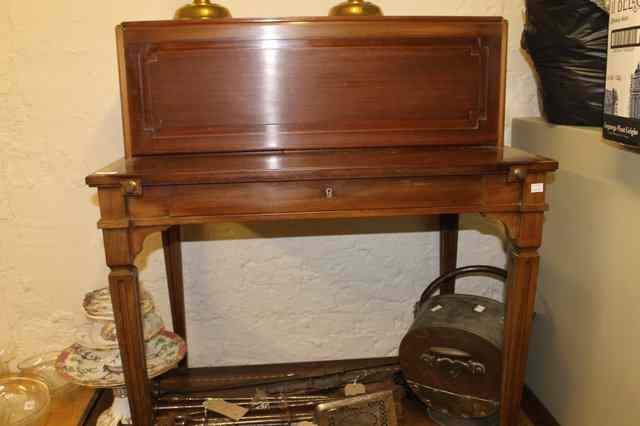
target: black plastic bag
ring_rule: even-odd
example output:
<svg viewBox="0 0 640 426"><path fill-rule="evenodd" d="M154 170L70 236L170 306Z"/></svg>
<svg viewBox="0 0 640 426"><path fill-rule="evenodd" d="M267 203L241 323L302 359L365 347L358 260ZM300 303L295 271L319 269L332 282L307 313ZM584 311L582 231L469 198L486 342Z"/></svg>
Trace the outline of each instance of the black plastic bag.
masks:
<svg viewBox="0 0 640 426"><path fill-rule="evenodd" d="M551 123L577 125L602 126L603 107L606 72L609 15L589 0L526 0L526 23L522 38L522 46L531 56L538 74L542 104L545 116Z"/></svg>

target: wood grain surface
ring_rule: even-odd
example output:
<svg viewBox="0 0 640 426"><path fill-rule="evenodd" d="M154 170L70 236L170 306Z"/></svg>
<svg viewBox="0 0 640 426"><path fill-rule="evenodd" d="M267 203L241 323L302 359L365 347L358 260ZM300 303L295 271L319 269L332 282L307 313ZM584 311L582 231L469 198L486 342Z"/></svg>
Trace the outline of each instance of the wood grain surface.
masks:
<svg viewBox="0 0 640 426"><path fill-rule="evenodd" d="M497 145L501 143L503 130L501 123L506 23L500 18L418 17L316 18L210 20L206 22L183 22L125 23L118 28L123 109L128 156L178 153L421 145Z"/></svg>
<svg viewBox="0 0 640 426"><path fill-rule="evenodd" d="M51 411L46 426L76 426L83 416L89 404L95 393L94 389L79 387L64 395L52 398Z"/></svg>
<svg viewBox="0 0 640 426"><path fill-rule="evenodd" d="M252 182L257 181L294 181L314 179L326 179L439 176L447 175L500 174L508 173L511 167L522 166L531 172L547 172L557 170L557 162L510 147L426 147L422 148L382 148L281 152L264 152L229 154L172 155L151 157L122 158L86 177L87 185L96 187L115 186L120 187L122 179L140 179L143 185Z"/></svg>

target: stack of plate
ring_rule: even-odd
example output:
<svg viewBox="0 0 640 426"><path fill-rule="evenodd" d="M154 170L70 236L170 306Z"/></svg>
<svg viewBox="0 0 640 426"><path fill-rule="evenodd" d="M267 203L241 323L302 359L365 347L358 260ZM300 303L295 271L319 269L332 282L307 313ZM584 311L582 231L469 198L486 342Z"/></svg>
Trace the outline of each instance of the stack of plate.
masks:
<svg viewBox="0 0 640 426"><path fill-rule="evenodd" d="M83 304L83 309L89 321L77 332L75 344L65 349L58 357L56 367L60 374L79 385L97 388L117 388L116 397L126 397L124 374L118 343L114 316L108 287L90 292L86 295ZM163 374L176 366L186 354L186 344L179 336L165 329L162 319L156 314L151 296L146 292L141 293L141 311L143 315L143 322L147 370L150 378ZM111 415L108 411L104 415Z"/></svg>

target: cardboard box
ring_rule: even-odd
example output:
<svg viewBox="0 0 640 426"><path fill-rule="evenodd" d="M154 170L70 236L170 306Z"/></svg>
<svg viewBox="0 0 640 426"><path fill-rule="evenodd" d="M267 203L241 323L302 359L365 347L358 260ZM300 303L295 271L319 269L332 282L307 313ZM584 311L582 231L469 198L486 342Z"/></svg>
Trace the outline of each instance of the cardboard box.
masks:
<svg viewBox="0 0 640 426"><path fill-rule="evenodd" d="M631 146L640 147L640 0L611 0L610 5L609 45L608 52L606 85L604 107L604 113L603 136L607 139L613 140Z"/></svg>

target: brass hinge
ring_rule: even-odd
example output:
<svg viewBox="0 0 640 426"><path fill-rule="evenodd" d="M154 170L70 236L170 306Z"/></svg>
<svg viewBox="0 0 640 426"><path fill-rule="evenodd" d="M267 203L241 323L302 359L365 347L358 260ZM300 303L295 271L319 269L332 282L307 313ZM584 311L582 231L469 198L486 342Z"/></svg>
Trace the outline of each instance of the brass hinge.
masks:
<svg viewBox="0 0 640 426"><path fill-rule="evenodd" d="M514 166L509 169L509 174L507 177L507 182L511 182L509 183L521 181L527 180L526 179L528 175L528 171L526 167L520 166Z"/></svg>
<svg viewBox="0 0 640 426"><path fill-rule="evenodd" d="M122 192L125 196L129 196L138 197L142 195L142 184L140 179L130 179L121 182L121 188Z"/></svg>

